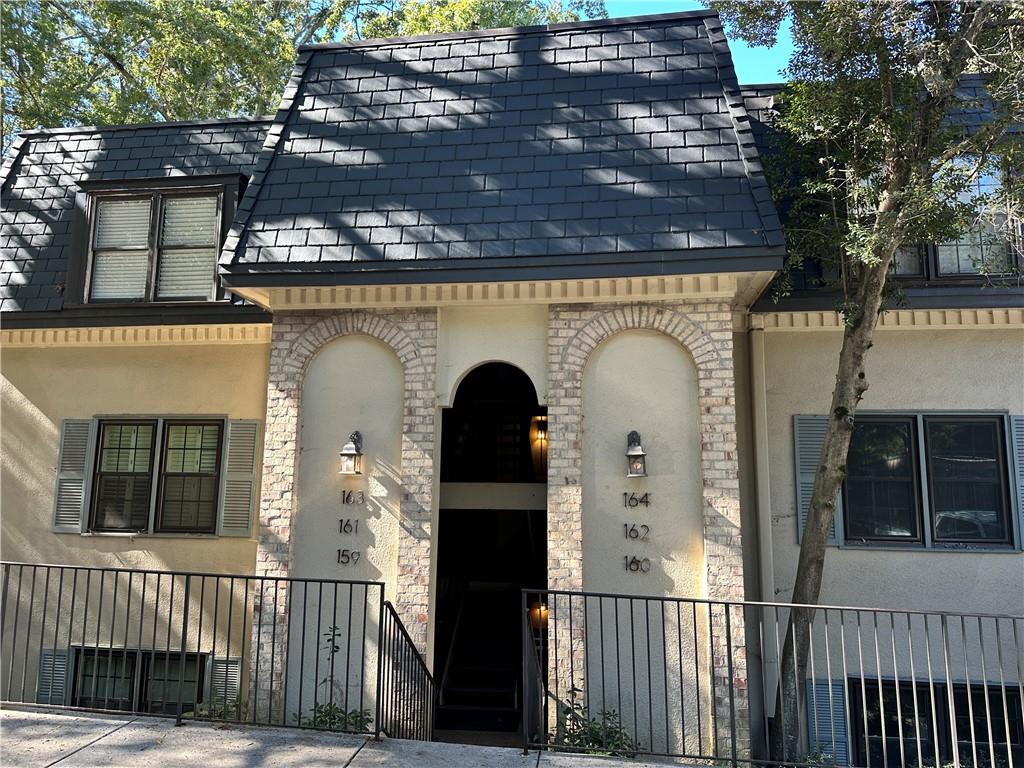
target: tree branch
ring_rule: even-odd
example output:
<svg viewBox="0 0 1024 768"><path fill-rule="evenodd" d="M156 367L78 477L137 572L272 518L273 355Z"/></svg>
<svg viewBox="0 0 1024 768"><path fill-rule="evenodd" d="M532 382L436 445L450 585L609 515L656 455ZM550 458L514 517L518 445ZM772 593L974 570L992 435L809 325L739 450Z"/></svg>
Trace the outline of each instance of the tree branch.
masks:
<svg viewBox="0 0 1024 768"><path fill-rule="evenodd" d="M171 119L173 112L168 106L160 102L138 78L130 72L118 56L113 53L93 31L79 21L71 12L66 9L56 0L44 0L47 4L55 10L77 29L96 50L104 58L127 80L133 83L144 95L146 99L157 114L165 120Z"/></svg>

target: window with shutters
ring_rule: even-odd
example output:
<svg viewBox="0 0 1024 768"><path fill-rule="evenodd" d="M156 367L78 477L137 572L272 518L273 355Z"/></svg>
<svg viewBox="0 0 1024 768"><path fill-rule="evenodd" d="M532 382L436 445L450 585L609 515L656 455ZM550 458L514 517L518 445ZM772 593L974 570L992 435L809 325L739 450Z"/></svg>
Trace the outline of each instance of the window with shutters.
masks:
<svg viewBox="0 0 1024 768"><path fill-rule="evenodd" d="M103 419L93 422L69 419L62 426L62 463L70 465L58 474L53 529L62 532L80 532L85 524L92 533L122 532L151 534L197 534L247 537L250 533L257 483L258 423L245 420L151 418L135 420Z"/></svg>
<svg viewBox="0 0 1024 768"><path fill-rule="evenodd" d="M216 299L216 267L221 228L222 193L217 189L148 191L132 194L95 194L91 200L91 253L87 297L90 302L205 301Z"/></svg>

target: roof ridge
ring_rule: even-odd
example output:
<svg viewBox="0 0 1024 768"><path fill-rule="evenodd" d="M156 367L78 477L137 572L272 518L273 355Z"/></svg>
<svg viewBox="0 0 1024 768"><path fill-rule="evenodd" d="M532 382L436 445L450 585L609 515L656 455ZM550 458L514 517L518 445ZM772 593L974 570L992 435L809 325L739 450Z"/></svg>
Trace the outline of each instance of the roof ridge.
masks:
<svg viewBox="0 0 1024 768"><path fill-rule="evenodd" d="M290 116L294 109L312 53L300 49L285 88L277 111L272 119L260 153L253 168L248 185L236 209L234 218L218 257L218 262L229 264L235 260L237 247L248 226L255 203L262 190L264 179L273 160L277 157L281 141Z"/></svg>
<svg viewBox="0 0 1024 768"><path fill-rule="evenodd" d="M168 121L157 121L145 123L128 123L108 125L78 126L67 126L47 128L35 128L23 130L17 133L18 137L29 137L81 133L94 133L104 131L116 131L137 130L155 128L195 127L229 125L236 123L245 123L252 124L273 122L275 116L232 116L223 118L207 118L190 120Z"/></svg>
<svg viewBox="0 0 1024 768"><path fill-rule="evenodd" d="M717 16L713 22L706 19L704 25L711 43L724 96L737 138L738 149L751 187L751 191L763 228L761 234L767 246L784 246L784 236L755 140L751 121L738 80L723 26Z"/></svg>
<svg viewBox="0 0 1024 768"><path fill-rule="evenodd" d="M508 37L578 30L588 30L604 28L713 17L718 18L718 12L708 9L698 9L689 11L564 22L554 24L468 30L451 32L327 42L299 46L298 52L309 51L340 50L414 43L469 39L480 37Z"/></svg>

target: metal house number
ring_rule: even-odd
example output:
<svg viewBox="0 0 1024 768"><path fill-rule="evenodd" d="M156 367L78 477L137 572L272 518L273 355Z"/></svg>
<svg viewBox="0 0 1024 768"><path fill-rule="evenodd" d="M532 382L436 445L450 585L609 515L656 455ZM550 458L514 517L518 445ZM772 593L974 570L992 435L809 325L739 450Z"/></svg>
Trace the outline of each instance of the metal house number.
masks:
<svg viewBox="0 0 1024 768"><path fill-rule="evenodd" d="M622 523L622 535L627 541L635 543L645 543L650 542L651 526L634 520ZM652 563L650 557L642 557L632 554L625 554L622 561L624 571L629 574L647 574L651 572ZM640 494L634 492L624 491L622 495L622 507L626 509L640 510L639 508L649 509L651 505L651 494L647 492Z"/></svg>
<svg viewBox="0 0 1024 768"><path fill-rule="evenodd" d="M352 548L337 548L336 553L336 564L343 567L353 566L357 564L362 556L361 550ZM349 517L338 518L338 534L342 536L358 536L360 528L360 519ZM365 504L366 500L365 490L343 490L340 496L341 506L360 506Z"/></svg>

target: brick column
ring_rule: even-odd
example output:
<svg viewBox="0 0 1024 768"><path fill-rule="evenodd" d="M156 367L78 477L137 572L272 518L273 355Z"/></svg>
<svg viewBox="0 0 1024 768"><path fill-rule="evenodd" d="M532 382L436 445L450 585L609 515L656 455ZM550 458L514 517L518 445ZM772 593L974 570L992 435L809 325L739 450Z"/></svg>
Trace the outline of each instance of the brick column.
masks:
<svg viewBox="0 0 1024 768"><path fill-rule="evenodd" d="M295 487L297 483L301 397L304 375L308 363L323 345L338 337L355 334L369 335L388 345L402 362L404 373L404 409L401 460L402 489L397 593L389 596L422 654L426 649L431 549L432 482L433 475L437 315L434 309L394 311L348 311L327 313L275 314L270 356L256 576L280 579L292 575L292 523L295 512ZM288 606L286 588L276 599L256 593L252 605L253 638L250 663L250 696L259 718L269 712L279 719L280 697L285 669Z"/></svg>
<svg viewBox="0 0 1024 768"><path fill-rule="evenodd" d="M583 585L582 505L582 374L591 353L604 340L621 331L642 329L660 332L678 341L692 356L698 372L706 577L707 597L712 600L733 601L743 600L743 566L740 521L731 309L726 302L667 302L636 304L552 305L549 311L548 349L549 395L548 563L550 589L581 590ZM718 692L714 706L719 726L718 755L729 756L733 733L730 723L734 717L736 742L743 755L749 750L749 731L746 664L742 610L731 609L727 628L725 606L716 606L709 616L715 685ZM570 681L570 662L577 678L583 666L584 629L573 628L573 637L562 639L574 648L572 660L563 658L549 672L563 681L562 688L580 681ZM732 684L733 700L723 694Z"/></svg>

